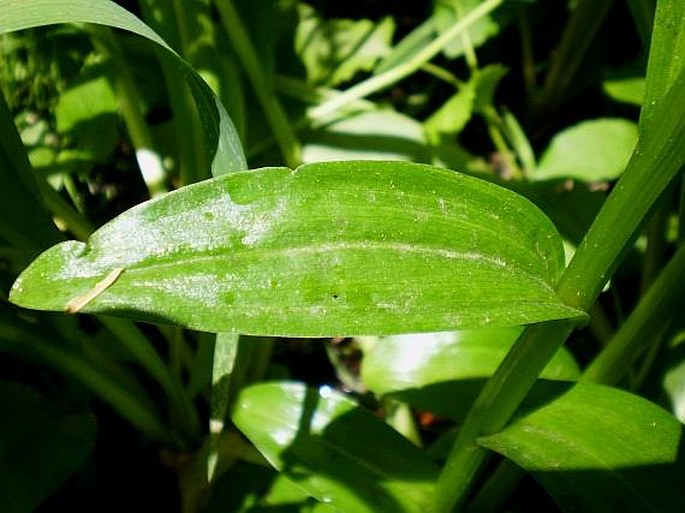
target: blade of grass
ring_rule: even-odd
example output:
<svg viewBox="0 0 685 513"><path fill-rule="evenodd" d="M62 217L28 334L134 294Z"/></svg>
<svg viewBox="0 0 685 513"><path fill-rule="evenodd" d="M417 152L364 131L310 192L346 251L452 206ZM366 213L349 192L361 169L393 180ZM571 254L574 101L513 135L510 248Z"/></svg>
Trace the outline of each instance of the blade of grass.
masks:
<svg viewBox="0 0 685 513"><path fill-rule="evenodd" d="M653 130L644 146L640 142L623 175L605 203L562 277L557 288L557 294L567 305L587 311L592 305L639 231L648 212L662 193L678 174L685 160L685 104L681 100L685 92L685 68L678 76L667 95L657 106L651 126ZM487 458L488 451L476 444L476 437L497 432L506 424L527 394L544 366L574 328L570 323L561 321L534 325L527 328L491 379L487 383L471 410L451 451L437 486L436 513L447 513L463 500Z"/></svg>
<svg viewBox="0 0 685 513"><path fill-rule="evenodd" d="M286 113L274 92L267 74L253 45L237 10L231 0L223 0L215 3L227 34L260 103L278 144L285 162L289 167L294 168L301 164L301 149Z"/></svg>
<svg viewBox="0 0 685 513"><path fill-rule="evenodd" d="M75 378L85 384L93 393L110 406L133 425L152 439L163 443L180 444L180 440L162 423L157 413L148 407L147 402L133 395L110 376L96 368L93 363L71 352L66 347L40 339L34 332L24 334L10 330L0 340L0 350L17 354L28 355ZM11 332L14 336L7 336Z"/></svg>
<svg viewBox="0 0 685 513"><path fill-rule="evenodd" d="M151 346L147 339L132 322L105 316L98 316L100 321L122 344L135 357L137 362L158 382L169 398L173 417L178 423L179 428L184 440L194 441L200 436L200 424L197 412L179 380L175 378L159 355Z"/></svg>
<svg viewBox="0 0 685 513"><path fill-rule="evenodd" d="M485 0L477 7L464 16L448 30L443 33L409 60L390 69L378 75L373 76L352 87L340 95L329 100L315 107L309 111L309 119L316 120L326 117L341 108L356 100L361 99L384 89L417 71L426 63L435 57L448 43L461 34L473 24L493 11L502 4L504 0Z"/></svg>
<svg viewBox="0 0 685 513"><path fill-rule="evenodd" d="M569 87L573 82L577 72L589 48L601 26L614 0L579 0L564 30L561 41L553 53L554 57L551 67L545 79L541 93L534 105L535 118L547 118L552 115L566 94Z"/></svg>
<svg viewBox="0 0 685 513"><path fill-rule="evenodd" d="M101 26L92 25L84 28L91 36L94 46L103 57L111 59L116 70L114 77L114 87L122 118L126 126L132 144L135 149L141 175L147 187L150 198L168 191L165 185L165 173L159 154L155 149L153 140L140 108L140 101L138 91L129 67L122 52L118 41L111 29Z"/></svg>
<svg viewBox="0 0 685 513"><path fill-rule="evenodd" d="M663 270L635 309L611 341L585 371L580 380L610 385L617 383L651 344L654 336L675 314L674 305L680 305L685 295L685 247L681 246Z"/></svg>

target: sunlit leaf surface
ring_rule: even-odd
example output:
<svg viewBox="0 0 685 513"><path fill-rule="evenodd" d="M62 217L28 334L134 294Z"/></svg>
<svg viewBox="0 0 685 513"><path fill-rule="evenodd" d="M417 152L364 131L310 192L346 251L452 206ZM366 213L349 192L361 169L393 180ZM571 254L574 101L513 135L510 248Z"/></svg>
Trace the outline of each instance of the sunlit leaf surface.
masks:
<svg viewBox="0 0 685 513"><path fill-rule="evenodd" d="M94 233L87 244L71 241L57 245L44 253L22 274L13 287L10 299L18 305L39 309L111 313L156 321L176 323L201 330L293 336L324 336L410 332L528 323L583 315L559 301L552 288L562 268L563 256L560 238L549 221L530 202L503 188L450 171L417 164L390 162L345 162L308 165L296 169L270 168L233 174L192 185L129 210Z"/></svg>
<svg viewBox="0 0 685 513"><path fill-rule="evenodd" d="M502 454L533 474L562 507L564 511L601 512L610 511L675 513L683 509L682 483L685 478L685 466L683 459L682 425L670 414L645 399L611 388L582 383L555 400L524 416L499 433L479 440L480 444Z"/></svg>
<svg viewBox="0 0 685 513"><path fill-rule="evenodd" d="M433 496L433 487L439 469L428 456L371 413L357 406L343 395L325 386L317 391L295 383L270 383L250 386L241 392L232 418L236 425L277 469L310 495L340 511L360 513L396 513L425 511Z"/></svg>

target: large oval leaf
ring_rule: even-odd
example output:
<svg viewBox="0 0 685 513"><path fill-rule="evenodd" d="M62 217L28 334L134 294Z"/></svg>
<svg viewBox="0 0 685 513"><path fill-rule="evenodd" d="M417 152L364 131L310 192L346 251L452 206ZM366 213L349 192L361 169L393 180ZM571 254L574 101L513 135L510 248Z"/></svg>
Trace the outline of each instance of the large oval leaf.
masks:
<svg viewBox="0 0 685 513"><path fill-rule="evenodd" d="M563 255L560 238L549 221L530 202L505 189L453 172L424 165L394 162L343 162L306 165L294 171L284 168L268 168L224 176L186 187L131 209L97 231L86 244L72 241L56 245L41 255L15 282L10 299L18 305L40 309L112 313L162 322L177 323L200 330L272 335L317 336L410 332L479 327L487 324L512 325L583 315L562 303L552 289L562 269Z"/></svg>
<svg viewBox="0 0 685 513"><path fill-rule="evenodd" d="M682 486L685 481L685 463L683 456L682 426L671 414L642 398L613 388L581 383L555 400L521 418L499 433L479 440L479 444L502 454L533 474L565 511L600 512L610 511L675 513L683 510Z"/></svg>
<svg viewBox="0 0 685 513"><path fill-rule="evenodd" d="M522 329L518 327L504 328L486 328L477 330L421 334L396 335L383 338L364 354L361 370L361 378L368 389L380 395L450 381L486 378L492 375L511 348ZM575 381L580 375L578 366L570 352L562 347L542 373L540 378Z"/></svg>
<svg viewBox="0 0 685 513"><path fill-rule="evenodd" d="M463 421L488 378L493 374L513 345L521 331L522 327L494 328L490 327L476 330L422 334L396 335L382 338L368 351L364 352L361 369L361 381L371 392L388 396L437 415L459 422ZM566 348L561 348L540 375L541 379L575 381L581 374L573 355ZM546 386L535 388L536 397L546 393Z"/></svg>
<svg viewBox="0 0 685 513"><path fill-rule="evenodd" d="M439 469L424 453L370 412L359 407L344 396L327 387L317 391L295 383L263 383L248 387L241 391L233 417L234 423L271 463L308 494L340 511L360 513L388 513L423 512L431 501Z"/></svg>

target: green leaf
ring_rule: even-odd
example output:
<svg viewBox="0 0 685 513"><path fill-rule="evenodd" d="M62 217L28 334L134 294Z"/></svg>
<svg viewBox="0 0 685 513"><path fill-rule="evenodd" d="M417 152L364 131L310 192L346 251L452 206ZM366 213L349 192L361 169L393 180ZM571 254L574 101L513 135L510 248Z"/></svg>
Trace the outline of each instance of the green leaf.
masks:
<svg viewBox="0 0 685 513"><path fill-rule="evenodd" d="M522 329L515 328L487 328L469 331L390 336L383 338L364 354L361 370L361 380L367 388L377 394L387 395L421 409L458 422L462 421L485 382L494 372L511 348ZM541 378L550 380L576 380L580 374L578 366L570 352L562 348L543 371ZM545 394L547 389L540 389L539 394Z"/></svg>
<svg viewBox="0 0 685 513"><path fill-rule="evenodd" d="M682 320L675 320L681 324L673 330L675 334L672 338L672 342L666 353L665 361L668 367L663 374L663 388L670 401L671 409L673 413L681 422L685 423L685 329Z"/></svg>
<svg viewBox="0 0 685 513"><path fill-rule="evenodd" d="M538 169L532 174L534 179L541 180L556 178L572 178L588 182L612 180L619 177L625 168L637 143L637 124L627 120L606 118L582 122L558 133L553 139L541 159Z"/></svg>
<svg viewBox="0 0 685 513"><path fill-rule="evenodd" d="M304 163L310 163L340 160L395 160L428 161L424 131L420 123L410 117L388 109L379 109L353 114L325 126L304 136L302 154Z"/></svg>
<svg viewBox="0 0 685 513"><path fill-rule="evenodd" d="M364 354L361 373L362 380L371 391L380 394L385 394L410 388L417 388L441 382L490 377L503 359L523 328L513 328L490 328L468 331L421 334L397 335L383 338ZM546 368L541 377L547 379L576 380L580 374L579 369L572 355L563 348Z"/></svg>
<svg viewBox="0 0 685 513"><path fill-rule="evenodd" d="M408 34L397 44L393 47L390 51L378 64L374 70L375 75L381 74L397 66L410 61L425 47L436 37L435 18L431 17L419 25Z"/></svg>
<svg viewBox="0 0 685 513"><path fill-rule="evenodd" d="M201 330L292 336L331 336L468 329L489 325L510 325L584 316L559 301L552 289L563 268L564 256L560 238L549 221L531 203L508 190L465 175L425 165L397 162L335 162L301 166L297 170L270 168L232 174L192 185L132 208L94 233L87 244L71 241L56 245L41 255L18 279L11 292L11 300L21 306L44 310L98 312L180 324Z"/></svg>
<svg viewBox="0 0 685 513"><path fill-rule="evenodd" d="M488 114L488 109L494 108L494 98L497 87L508 71L506 67L500 64L492 64L483 68L474 76L475 88L474 111L484 114Z"/></svg>
<svg viewBox="0 0 685 513"><path fill-rule="evenodd" d="M21 140L8 108L4 96L0 93L0 153L0 237L11 244L17 250L14 257L10 259L10 266L17 272L39 254L46 247L60 239L57 231L41 202L36 182Z"/></svg>
<svg viewBox="0 0 685 513"><path fill-rule="evenodd" d="M235 424L272 464L308 494L340 511L379 513L421 512L430 502L438 469L424 453L371 413L328 387L323 387L318 391L293 383L269 383L254 385L243 390L238 399L233 418Z"/></svg>
<svg viewBox="0 0 685 513"><path fill-rule="evenodd" d="M620 78L603 81L602 86L605 93L611 98L616 101L626 103L637 106L641 106L645 95L645 91L646 81L644 77L639 77Z"/></svg>
<svg viewBox="0 0 685 513"><path fill-rule="evenodd" d="M321 85L335 85L353 78L357 72L371 70L379 59L390 53L390 45L394 29L393 18L387 17L376 23L365 19L356 21L345 19L324 20L310 7L300 4L300 21L295 38L295 50L302 60L307 71L308 81Z"/></svg>
<svg viewBox="0 0 685 513"><path fill-rule="evenodd" d="M647 400L625 392L601 386L581 384L576 386L555 400L520 418L501 432L478 440L479 444L503 455L532 473L565 511L599 512L614 511L642 513L647 511L663 513L682 511L682 484L685 479L685 467L682 456L682 425L668 413Z"/></svg>
<svg viewBox="0 0 685 513"><path fill-rule="evenodd" d="M231 121L222 106L209 87L192 67L177 54L152 30L132 14L110 0L104 0L94 3L90 0L65 0L58 2L51 0L32 0L30 9L26 8L26 3L21 0L5 0L0 3L3 15L0 19L0 34L35 27L63 23L95 23L121 29L137 34L155 43L165 50L165 54L174 64L179 80L187 80L200 115L203 120L202 127L205 152L212 158L212 167L220 169L246 169L246 165L240 141Z"/></svg>
<svg viewBox="0 0 685 513"><path fill-rule="evenodd" d="M458 134L472 117L476 92L472 81L461 86L458 92L451 97L424 122L425 128L427 133L432 140L440 140L440 135L445 134Z"/></svg>
<svg viewBox="0 0 685 513"><path fill-rule="evenodd" d="M457 22L464 15L479 5L480 0L436 0L434 12L435 25L438 33L444 32ZM500 26L492 15L488 15L479 20L470 27L466 33L469 45L474 48L478 47L492 37L497 35L500 29ZM444 54L449 58L453 59L462 55L465 51L464 37L454 38L445 48Z"/></svg>
<svg viewBox="0 0 685 513"><path fill-rule="evenodd" d="M79 150L86 153L87 157L97 161L103 161L114 149L119 139L118 126L117 100L107 77L101 74L97 77L85 70L82 80L66 89L60 96L55 107L55 116L57 124L57 130L62 133L69 133L75 139Z"/></svg>
<svg viewBox="0 0 685 513"><path fill-rule="evenodd" d="M6 513L29 513L65 481L84 461L94 447L96 435L96 423L93 416L86 414L63 415L57 408L54 401L49 400L28 387L0 380L0 406L4 418L0 424L0 510Z"/></svg>

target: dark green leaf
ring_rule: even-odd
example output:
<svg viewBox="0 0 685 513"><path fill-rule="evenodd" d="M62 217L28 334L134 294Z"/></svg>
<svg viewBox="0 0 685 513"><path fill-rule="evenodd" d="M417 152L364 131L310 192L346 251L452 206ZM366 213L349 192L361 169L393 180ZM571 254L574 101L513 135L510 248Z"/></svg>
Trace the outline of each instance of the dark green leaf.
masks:
<svg viewBox="0 0 685 513"><path fill-rule="evenodd" d="M96 434L96 423L92 415L82 414L63 415L56 407L54 403L28 387L0 380L0 406L3 420L0 424L0 510L4 513L29 513L58 487L73 472L82 464L94 446Z"/></svg>
<svg viewBox="0 0 685 513"><path fill-rule="evenodd" d="M683 459L682 425L671 415L647 400L619 390L582 383L555 400L522 417L498 434L479 439L481 445L500 453L532 473L565 511L592 512L616 511L642 513L646 512L665 513L682 511L683 505L682 485L685 480L685 466Z"/></svg>
<svg viewBox="0 0 685 513"><path fill-rule="evenodd" d="M552 289L563 268L564 257L559 236L549 221L528 201L506 189L444 169L401 162L342 162L307 165L297 169L271 168L233 174L192 185L129 210L94 233L87 244L71 241L52 247L31 265L15 283L10 298L19 305L36 309L101 312L181 324L201 330L293 336L325 336L432 331L473 328L488 325L512 325L584 315L560 302Z"/></svg>
<svg viewBox="0 0 685 513"><path fill-rule="evenodd" d="M3 95L0 93L0 130L2 134L0 138L0 237L17 249L16 257L11 259L11 265L17 272L47 246L60 240L57 231L42 205L34 177L27 156Z"/></svg>
<svg viewBox="0 0 685 513"><path fill-rule="evenodd" d="M254 385L243 390L238 399L233 421L275 467L310 495L340 511L360 513L394 513L423 511L432 499L433 484L439 470L424 453L371 413L357 406L344 396L325 386L318 391L293 383L271 383Z"/></svg>

